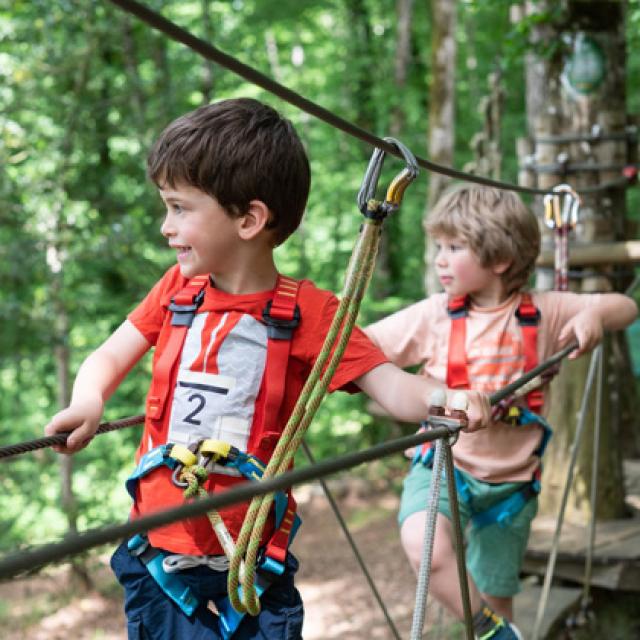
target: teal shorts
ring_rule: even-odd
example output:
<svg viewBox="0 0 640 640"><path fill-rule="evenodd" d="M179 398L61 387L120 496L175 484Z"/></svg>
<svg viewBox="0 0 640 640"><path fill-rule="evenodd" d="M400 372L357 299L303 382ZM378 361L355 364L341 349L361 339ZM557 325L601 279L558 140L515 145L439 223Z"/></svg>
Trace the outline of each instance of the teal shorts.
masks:
<svg viewBox="0 0 640 640"><path fill-rule="evenodd" d="M489 524L479 529L470 524L471 517L503 500L526 484L521 482L492 484L480 481L459 470L468 486L471 497L468 502L459 501L461 525L466 535L466 554L467 568L478 588L482 593L497 597L510 597L519 592L519 575L529 536L531 523L537 512L538 504L537 497L530 499L519 513L515 515L508 525ZM398 518L400 526L408 516L420 511L426 511L432 474L432 470L422 464L415 464L405 479ZM451 519L446 476L443 472L438 508L438 512Z"/></svg>

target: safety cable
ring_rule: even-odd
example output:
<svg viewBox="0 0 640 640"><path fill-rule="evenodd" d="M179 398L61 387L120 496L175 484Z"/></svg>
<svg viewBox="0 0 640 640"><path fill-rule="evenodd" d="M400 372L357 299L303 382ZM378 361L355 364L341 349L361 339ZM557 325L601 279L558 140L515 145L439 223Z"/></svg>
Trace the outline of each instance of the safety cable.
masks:
<svg viewBox="0 0 640 640"><path fill-rule="evenodd" d="M590 605L590 584L591 580L596 531L596 519L598 487L598 477L600 454L600 439L602 423L602 406L604 358L602 355L598 360L594 433L593 444L593 456L591 474L591 489L590 496L591 510L587 538L587 550L585 562L585 571L583 581L583 591L580 606L580 615L586 619L588 609Z"/></svg>
<svg viewBox="0 0 640 640"><path fill-rule="evenodd" d="M203 57L216 63L245 79L297 107L301 110L350 135L384 151L389 154L401 157L397 149L386 141L370 132L344 119L323 107L247 65L194 35L143 4L133 0L107 0L140 19L154 29L163 33L170 38L185 45ZM536 195L545 195L549 190L526 187L482 177L437 164L426 159L416 156L417 163L425 169L454 178L507 190Z"/></svg>
<svg viewBox="0 0 640 640"><path fill-rule="evenodd" d="M204 515L209 511L248 501L254 497L285 490L292 486L318 479L419 445L452 435L458 428L451 426L438 426L429 430L387 441L359 451L351 452L304 467L291 470L264 480L236 485L225 492L212 494L205 498L199 498L174 508L160 511L117 525L94 528L78 534L68 535L60 542L7 555L0 559L0 579L7 579L22 573L88 550L96 546L117 541L181 520Z"/></svg>
<svg viewBox="0 0 640 640"><path fill-rule="evenodd" d="M586 422L587 406L591 389L594 381L599 359L602 357L602 347L600 343L593 352L590 363L579 413L579 417L570 453L570 458L555 530L541 594L536 615L532 636L532 640L538 640L547 604L559 546L564 517L582 436Z"/></svg>
<svg viewBox="0 0 640 640"><path fill-rule="evenodd" d="M348 121L239 60L194 35L145 5L134 0L107 0L135 16L149 26L174 40L183 44L206 59L214 62L335 128L371 145L382 149L388 154L400 157L396 149L374 134ZM432 162L416 155L417 163L423 168L453 178L512 191L535 195L546 195L548 190L523 186L482 177ZM631 177L587 187L579 193L589 193L606 190L617 187L630 186L636 179Z"/></svg>
<svg viewBox="0 0 640 640"><path fill-rule="evenodd" d="M340 526L363 574L382 612L393 635L396 640L400 640L400 635L396 626L392 619L381 595L378 590L372 577L368 570L365 562L342 514L327 484L322 478L318 480ZM317 463L307 443L303 439L301 447L307 458L312 465Z"/></svg>
<svg viewBox="0 0 640 640"><path fill-rule="evenodd" d="M15 444L0 447L0 460L31 451L56 445L65 445L70 432L60 432L54 435L43 437ZM145 419L145 415L137 415L109 422L102 422L94 435L98 435L131 426L142 424Z"/></svg>
<svg viewBox="0 0 640 640"><path fill-rule="evenodd" d="M448 494L454 532L455 548L463 611L463 616L467 640L474 640L473 620L466 566L464 539L460 518L458 496L454 467L451 438L443 439L443 444L445 456L445 465L448 487Z"/></svg>

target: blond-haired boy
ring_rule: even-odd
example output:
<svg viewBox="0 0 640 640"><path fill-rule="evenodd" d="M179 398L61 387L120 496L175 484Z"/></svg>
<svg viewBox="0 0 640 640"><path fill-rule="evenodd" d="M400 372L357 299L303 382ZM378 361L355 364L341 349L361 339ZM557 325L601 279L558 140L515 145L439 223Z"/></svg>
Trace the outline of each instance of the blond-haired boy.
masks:
<svg viewBox="0 0 640 640"><path fill-rule="evenodd" d="M435 294L364 329L390 360L401 367L421 365L421 373L454 388L469 388L489 394L501 388L575 339L580 347L569 357L577 357L599 343L604 330L621 330L634 320L638 312L634 301L619 293L583 294L553 292L525 293L541 245L537 219L515 193L471 184L459 184L443 195L429 216L427 230L436 243L435 268L444 292ZM512 597L519 590L518 579L532 520L536 513L541 457L550 432L543 418L549 393L532 392L521 404L517 417L492 422L487 429L461 434L453 450L463 527L468 527L467 563L470 575L470 594L476 634L483 639L504 640L521 637L512 622ZM431 470L429 452L419 453L404 485L399 517L403 547L415 571L419 567ZM463 616L447 494L443 489L438 510L430 588L435 597L458 618Z"/></svg>

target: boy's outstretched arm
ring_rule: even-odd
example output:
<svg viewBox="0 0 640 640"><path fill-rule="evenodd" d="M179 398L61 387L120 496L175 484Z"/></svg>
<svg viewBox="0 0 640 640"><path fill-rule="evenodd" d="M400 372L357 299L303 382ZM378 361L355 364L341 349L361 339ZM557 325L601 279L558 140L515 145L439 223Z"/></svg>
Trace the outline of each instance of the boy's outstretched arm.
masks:
<svg viewBox="0 0 640 640"><path fill-rule="evenodd" d="M385 411L398 420L405 422L419 423L427 418L431 392L437 389L448 391L444 386L426 377L408 373L389 362L376 367L354 381L359 387L370 397L383 407ZM469 404L468 414L469 420L467 431L474 431L487 426L491 418L491 411L487 395L474 391L464 391L468 394Z"/></svg>
<svg viewBox="0 0 640 640"><path fill-rule="evenodd" d="M134 325L126 320L106 341L86 358L78 371L74 384L70 406L54 415L45 429L46 435L52 435L62 431L71 431L65 446L53 447L60 453L73 453L85 447L96 432L103 412L105 402L116 389L129 371L148 350L151 346Z"/></svg>
<svg viewBox="0 0 640 640"><path fill-rule="evenodd" d="M635 320L638 314L638 309L634 300L626 295L618 293L601 294L598 303L588 307L579 312L565 324L559 335L558 341L561 348L576 340L580 347L569 355L569 359L574 359L594 348L601 341L604 330L622 330Z"/></svg>

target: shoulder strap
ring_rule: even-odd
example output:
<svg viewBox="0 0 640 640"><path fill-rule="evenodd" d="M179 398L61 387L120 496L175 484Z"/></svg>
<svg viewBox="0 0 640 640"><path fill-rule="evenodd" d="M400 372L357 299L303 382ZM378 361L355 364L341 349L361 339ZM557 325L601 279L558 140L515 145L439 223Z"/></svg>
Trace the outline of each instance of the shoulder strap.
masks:
<svg viewBox="0 0 640 640"><path fill-rule="evenodd" d="M537 344L538 326L541 315L539 310L534 304L530 293L523 293L516 314L521 330L523 338L523 347L525 359L525 363L524 372L529 371L537 366L538 362ZM542 389L538 388L527 394L527 403L530 410L537 413L541 410L544 401Z"/></svg>
<svg viewBox="0 0 640 640"><path fill-rule="evenodd" d="M466 343L466 319L468 315L469 296L459 296L449 300L447 307L448 314L451 319L447 369L447 387L452 388L469 388L469 383L467 366ZM538 326L540 319L540 312L534 304L530 294L523 292L516 314L522 333L525 362L525 373L538 365L537 345ZM541 389L537 389L530 392L527 396L527 402L530 409L535 412L539 412L543 404L543 394Z"/></svg>
<svg viewBox="0 0 640 640"><path fill-rule="evenodd" d="M175 365L181 352L189 328L197 311L204 299L204 291L208 281L208 276L197 276L187 282L184 288L177 292L172 298L167 310L172 311L171 322L171 328L168 340L155 366L151 387L147 398L146 411L148 417L153 421L160 421L164 413L167 398L169 394L171 379L175 369Z"/></svg>
<svg viewBox="0 0 640 640"><path fill-rule="evenodd" d="M293 332L300 322L300 311L297 302L299 287L299 282L289 277L278 275L274 296L267 304L263 312L263 319L267 327L267 353L265 369L265 392L264 415L267 420L276 422L279 414L284 395L286 375L290 352ZM274 427L268 429L268 425L263 425L263 432L276 431Z"/></svg>
<svg viewBox="0 0 640 640"><path fill-rule="evenodd" d="M458 388L465 389L469 387L469 383L467 367L466 344L466 319L468 315L468 311L469 301L468 296L459 296L454 298L449 299L447 309L451 322L449 341L447 369L447 378L446 382L448 387L453 389Z"/></svg>

